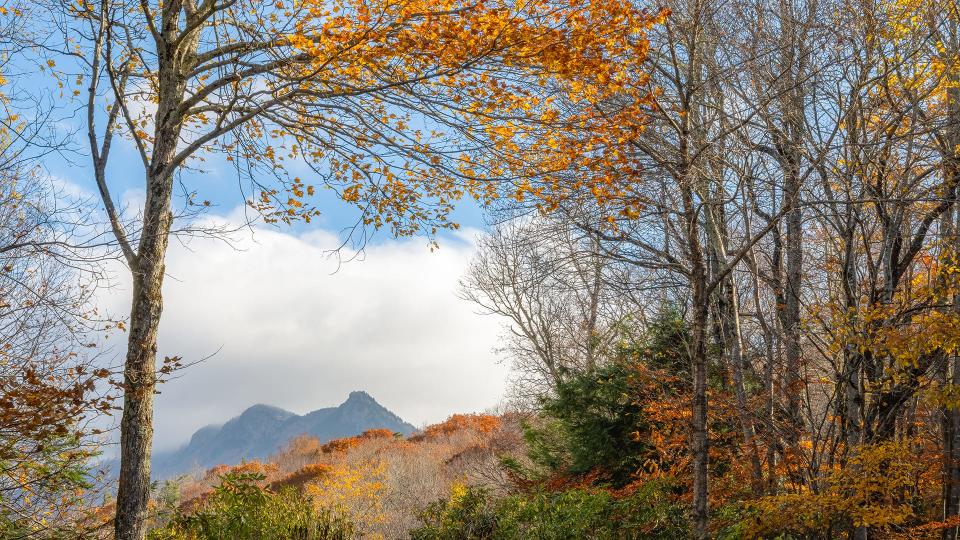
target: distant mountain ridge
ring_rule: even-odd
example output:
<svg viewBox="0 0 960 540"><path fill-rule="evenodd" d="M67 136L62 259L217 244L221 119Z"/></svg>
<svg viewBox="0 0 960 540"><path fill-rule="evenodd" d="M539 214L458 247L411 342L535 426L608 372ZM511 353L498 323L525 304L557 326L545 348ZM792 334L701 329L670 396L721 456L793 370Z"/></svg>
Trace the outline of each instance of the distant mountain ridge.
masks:
<svg viewBox="0 0 960 540"><path fill-rule="evenodd" d="M266 458L280 449L294 437L305 434L319 438L323 442L338 438L353 436L371 429L387 429L407 435L414 433L417 429L381 405L366 392L354 390L340 406L319 409L304 415L299 415L274 406L259 404L250 407L224 424L207 426L195 432L187 444L176 451L156 453L153 458L152 467L154 479L162 479L200 469L205 469L220 464L232 465L247 460Z"/></svg>

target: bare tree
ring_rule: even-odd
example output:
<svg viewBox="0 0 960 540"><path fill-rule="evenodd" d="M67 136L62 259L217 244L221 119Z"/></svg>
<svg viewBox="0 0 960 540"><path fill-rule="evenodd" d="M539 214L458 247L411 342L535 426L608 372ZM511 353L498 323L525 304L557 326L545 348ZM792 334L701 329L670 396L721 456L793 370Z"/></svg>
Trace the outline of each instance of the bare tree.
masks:
<svg viewBox="0 0 960 540"><path fill-rule="evenodd" d="M92 220L93 207L55 193L51 182L43 179L38 171L9 164L0 174L0 514L6 522L15 524L24 535L70 534L91 491L85 489L96 482L89 463L96 453L96 441L89 438L95 431L94 422L110 411L112 405L106 380L111 372L99 364L98 355L90 348L100 332L111 327L111 322L96 314L93 295L101 275L96 256L92 256L89 243L78 235Z"/></svg>
<svg viewBox="0 0 960 540"><path fill-rule="evenodd" d="M514 218L498 226L479 241L478 252L461 284L463 297L477 304L484 312L508 318L506 343L502 351L513 363L518 380L514 387L524 402L535 404L535 397L552 393L568 376L593 370L606 355L612 343L623 331L623 322L639 314L640 307L626 302L609 284L613 261L602 252L598 235L578 228L568 217Z"/></svg>

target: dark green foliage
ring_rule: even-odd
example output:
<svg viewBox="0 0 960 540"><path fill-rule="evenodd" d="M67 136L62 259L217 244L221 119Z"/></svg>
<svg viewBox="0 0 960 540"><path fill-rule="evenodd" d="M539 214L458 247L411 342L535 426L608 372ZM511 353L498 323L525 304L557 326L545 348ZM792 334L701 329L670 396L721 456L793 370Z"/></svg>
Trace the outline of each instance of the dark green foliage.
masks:
<svg viewBox="0 0 960 540"><path fill-rule="evenodd" d="M623 353L632 355L639 358L652 368L663 370L671 374L685 379L689 378L690 368L690 361L687 347L691 338L687 324L682 315L676 308L666 307L655 317L650 321L641 343L623 348Z"/></svg>
<svg viewBox="0 0 960 540"><path fill-rule="evenodd" d="M669 386L674 381L681 380L689 368L686 347L688 332L684 321L675 310L666 310L653 320L640 341L625 342L606 363L592 370L570 374L557 388L555 394L542 398L543 420L534 426L527 426L525 433L531 460L546 471L547 475L558 473L578 476L596 472L598 480L614 487L622 487L632 481L634 475L650 457L652 449L645 434L649 432L651 419L644 412L647 404L654 400L671 399L673 391ZM657 379L652 386L650 378Z"/></svg>
<svg viewBox="0 0 960 540"><path fill-rule="evenodd" d="M290 488L275 493L260 486L264 478L261 474L245 472L231 472L221 476L221 482L200 509L187 515L176 516L167 526L149 533L152 540L345 540L354 537L354 527L347 520L328 511L316 511L311 503L294 489Z"/></svg>
<svg viewBox="0 0 960 540"><path fill-rule="evenodd" d="M525 469L518 461L507 458L502 463L504 467L513 472L519 477L529 479L546 477L558 471L568 471L572 466L573 457L571 451L571 435L565 423L561 419L549 418L539 418L535 426L527 422L521 423L527 448L527 455L533 463L542 470L533 471Z"/></svg>
<svg viewBox="0 0 960 540"><path fill-rule="evenodd" d="M503 499L498 506L498 518L497 537L507 539L532 538L546 539L587 538L614 538L619 524L613 519L618 507L610 494L604 491L575 489L556 493L537 493L529 497L514 496Z"/></svg>
<svg viewBox="0 0 960 540"><path fill-rule="evenodd" d="M528 430L527 436L533 462L555 471L566 468L568 473L580 475L601 469L611 484L621 486L629 482L633 473L640 467L648 452L647 443L632 434L645 431L646 425L642 405L633 394L631 379L636 375L631 362L618 360L592 371L572 376L558 387L556 395L544 400L542 413L549 418L542 428Z"/></svg>
<svg viewBox="0 0 960 540"><path fill-rule="evenodd" d="M677 486L668 481L652 481L643 484L627 498L624 499L620 509L626 523L624 528L630 532L627 538L648 539L672 539L689 537L689 510L685 505L678 503L674 494L677 490Z"/></svg>
<svg viewBox="0 0 960 540"><path fill-rule="evenodd" d="M512 496L492 500L486 491L479 489L469 489L464 492L456 494L449 499L432 504L421 517L424 526L410 533L413 540L449 540L484 539L499 540L529 538L548 540L587 538L615 538L614 531L615 526L610 520L614 507L613 500L608 493L601 491L572 490L556 493L539 493L528 496Z"/></svg>

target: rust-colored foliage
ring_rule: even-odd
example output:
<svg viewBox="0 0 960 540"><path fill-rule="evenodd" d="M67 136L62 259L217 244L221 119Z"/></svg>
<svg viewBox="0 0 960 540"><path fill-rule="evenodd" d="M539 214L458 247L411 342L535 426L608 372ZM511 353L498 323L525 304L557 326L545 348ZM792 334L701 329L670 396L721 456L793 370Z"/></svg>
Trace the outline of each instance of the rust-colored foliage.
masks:
<svg viewBox="0 0 960 540"><path fill-rule="evenodd" d="M467 430L482 434L487 434L500 426L501 418L492 415L482 414L455 414L442 423L429 426L421 433L411 437L411 441L417 441L434 438L442 436L448 436L456 432Z"/></svg>
<svg viewBox="0 0 960 540"><path fill-rule="evenodd" d="M324 453L328 453L344 452L359 445L364 441L388 438L392 438L394 436L393 432L387 429L375 429L368 430L357 436L331 440L320 447L320 451Z"/></svg>
<svg viewBox="0 0 960 540"><path fill-rule="evenodd" d="M54 437L65 437L74 433L73 426L91 411L110 411L111 401L92 395L98 382L106 379L110 375L107 370L100 369L87 372L81 366L62 372L44 369L45 363L39 362L24 365L21 369L0 378L0 429L7 433L17 433L17 439L4 439L12 442L18 440L38 445ZM5 460L17 457L20 450L14 447L0 447L0 459Z"/></svg>
<svg viewBox="0 0 960 540"><path fill-rule="evenodd" d="M331 472L331 466L323 463L314 463L305 466L289 474L278 480L274 481L269 484L269 488L275 491L287 486L301 489L308 483L314 481L320 477Z"/></svg>

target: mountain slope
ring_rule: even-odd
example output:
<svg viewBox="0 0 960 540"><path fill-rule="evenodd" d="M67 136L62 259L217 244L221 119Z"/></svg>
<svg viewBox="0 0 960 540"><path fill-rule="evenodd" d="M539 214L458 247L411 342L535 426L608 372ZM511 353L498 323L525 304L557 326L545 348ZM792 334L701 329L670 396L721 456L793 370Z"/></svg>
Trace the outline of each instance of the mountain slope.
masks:
<svg viewBox="0 0 960 540"><path fill-rule="evenodd" d="M320 409L301 416L276 407L260 404L252 406L220 426L207 426L195 432L188 443L177 451L158 453L153 457L153 478L161 479L199 469L204 469L220 464L236 464L242 460L263 459L283 447L291 438L304 434L317 437L323 442L337 438L352 436L370 429L384 428L407 435L414 432L415 428L379 404L367 392L355 391L340 406Z"/></svg>

